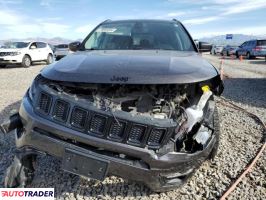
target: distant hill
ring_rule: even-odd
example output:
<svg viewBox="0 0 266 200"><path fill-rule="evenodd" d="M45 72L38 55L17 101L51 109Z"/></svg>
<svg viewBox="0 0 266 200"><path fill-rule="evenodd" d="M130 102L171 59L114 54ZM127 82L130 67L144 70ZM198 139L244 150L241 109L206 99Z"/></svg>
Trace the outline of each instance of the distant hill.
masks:
<svg viewBox="0 0 266 200"><path fill-rule="evenodd" d="M76 40L72 40L64 38L58 37L51 38L47 38L35 37L36 38L31 38L17 39L13 38L15 39L1 40L0 41L0 45L6 43L4 42L17 41L41 41L46 42L53 45L62 44L66 44L70 43L74 41L81 41L80 39Z"/></svg>
<svg viewBox="0 0 266 200"><path fill-rule="evenodd" d="M231 39L226 39L226 35L222 35L210 37L204 37L199 39L199 41L202 41L207 42L212 44L225 45L229 44L232 45L239 45L246 41L253 39L266 39L266 35L262 36L247 35L241 34L233 34L233 38Z"/></svg>

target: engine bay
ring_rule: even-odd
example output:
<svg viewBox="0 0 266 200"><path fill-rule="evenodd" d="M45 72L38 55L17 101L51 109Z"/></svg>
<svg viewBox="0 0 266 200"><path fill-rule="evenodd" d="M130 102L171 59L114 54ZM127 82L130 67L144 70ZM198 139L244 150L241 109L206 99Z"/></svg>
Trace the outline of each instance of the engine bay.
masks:
<svg viewBox="0 0 266 200"><path fill-rule="evenodd" d="M91 84L81 85L65 84L63 85L52 83L48 86L57 90L57 91L76 96L78 98L82 98L87 100L99 109L106 111L114 111L118 110L130 113L133 115L138 115L150 117L158 119L170 119L177 120L186 107L192 105L198 96L196 95L196 85L190 85L186 84L182 85L122 85L114 84L116 85L104 84Z"/></svg>

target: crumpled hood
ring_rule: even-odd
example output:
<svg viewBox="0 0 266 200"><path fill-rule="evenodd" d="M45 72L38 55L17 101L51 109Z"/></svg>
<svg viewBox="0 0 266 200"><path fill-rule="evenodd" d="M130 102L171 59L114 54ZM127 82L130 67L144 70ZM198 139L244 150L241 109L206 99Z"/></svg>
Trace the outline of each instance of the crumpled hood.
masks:
<svg viewBox="0 0 266 200"><path fill-rule="evenodd" d="M51 80L86 83L113 83L136 84L160 84L183 83L189 83L203 81L215 77L218 73L216 69L195 52L186 52L146 50L104 51L89 51L77 52L67 56L59 61L48 66L42 70L41 75Z"/></svg>

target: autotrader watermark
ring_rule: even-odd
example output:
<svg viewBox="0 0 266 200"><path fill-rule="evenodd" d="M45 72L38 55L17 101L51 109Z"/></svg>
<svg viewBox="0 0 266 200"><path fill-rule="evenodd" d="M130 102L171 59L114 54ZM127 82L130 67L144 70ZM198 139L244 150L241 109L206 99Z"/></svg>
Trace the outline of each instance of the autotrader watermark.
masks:
<svg viewBox="0 0 266 200"><path fill-rule="evenodd" d="M0 200L54 200L54 188L0 188Z"/></svg>

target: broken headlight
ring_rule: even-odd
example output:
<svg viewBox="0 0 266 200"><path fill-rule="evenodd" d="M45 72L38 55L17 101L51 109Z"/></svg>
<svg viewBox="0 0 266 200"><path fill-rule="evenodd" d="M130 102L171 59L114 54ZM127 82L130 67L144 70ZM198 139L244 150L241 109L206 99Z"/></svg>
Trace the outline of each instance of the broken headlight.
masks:
<svg viewBox="0 0 266 200"><path fill-rule="evenodd" d="M36 86L38 81L36 80L38 80L38 76L37 76L32 83L32 84L28 90L28 96L32 102L36 94L37 89Z"/></svg>

